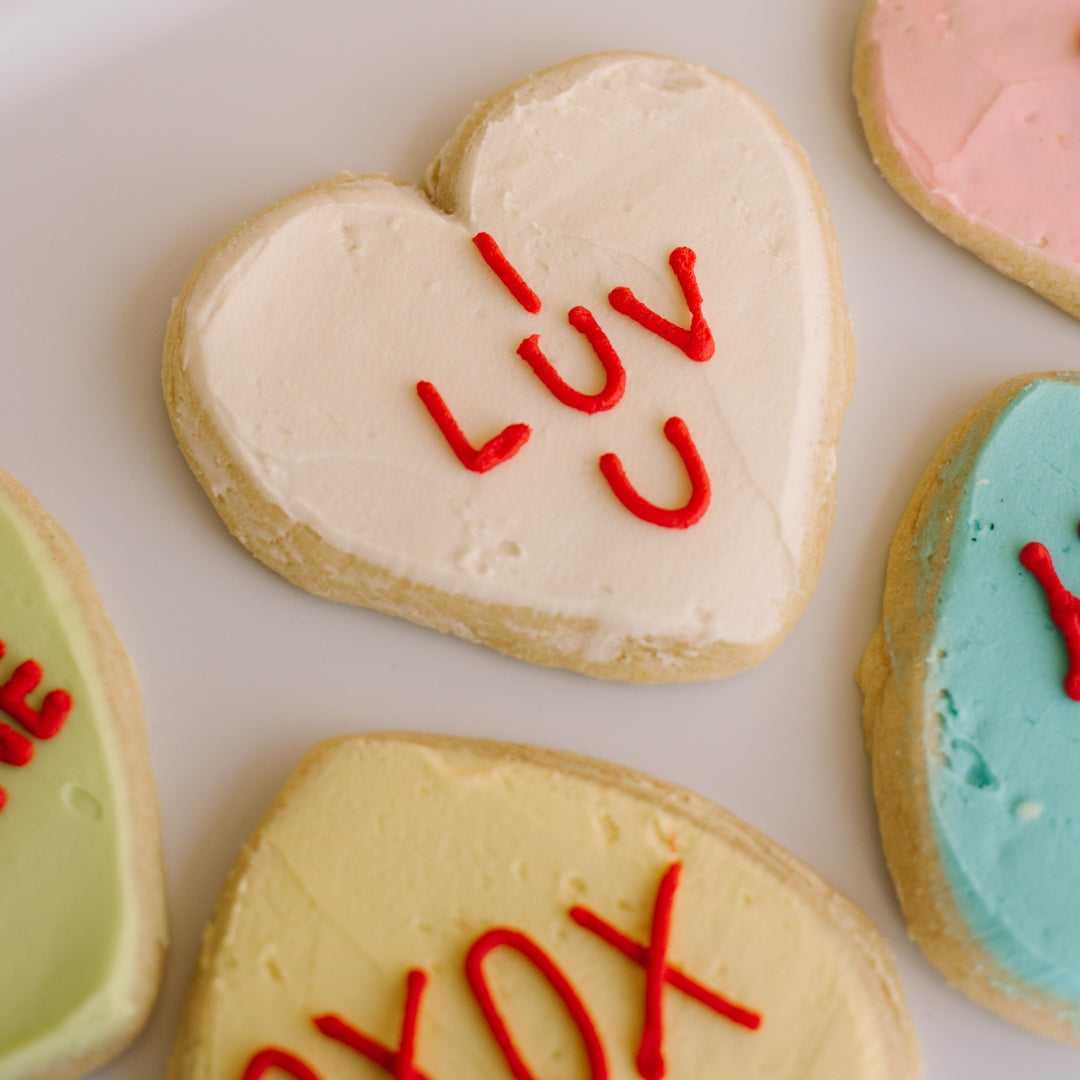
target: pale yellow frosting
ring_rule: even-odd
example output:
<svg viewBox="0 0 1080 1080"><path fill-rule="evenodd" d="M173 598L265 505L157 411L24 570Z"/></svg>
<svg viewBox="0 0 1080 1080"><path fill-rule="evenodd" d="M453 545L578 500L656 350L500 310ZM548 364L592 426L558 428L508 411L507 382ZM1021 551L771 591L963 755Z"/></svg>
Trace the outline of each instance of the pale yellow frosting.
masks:
<svg viewBox="0 0 1080 1080"><path fill-rule="evenodd" d="M485 745L366 736L323 745L301 767L244 854L211 930L173 1068L172 1080L238 1080L254 1052L269 1045L287 1048L307 1060L325 1079L385 1077L379 1068L316 1032L311 1017L333 1011L382 1044L397 1048L408 969L421 968L431 976L419 1021L416 1065L434 1080L505 1080L509 1070L469 990L462 965L469 946L487 929L506 926L526 932L548 952L582 997L600 1032L613 1080L631 1079L642 1025L643 969L570 921L568 908L581 903L641 943L647 942L658 883L672 861L682 861L668 959L706 986L764 1015L758 1032L739 1027L669 987L663 995L669 1080L695 1080L712 1075L799 1080L879 1080L917 1076L910 1030L877 938L853 908L802 867L749 829L694 797L576 759L565 769L532 752L500 753ZM485 962L496 1000L530 1069L542 1078L588 1076L581 1041L555 994L518 955L500 949Z"/></svg>

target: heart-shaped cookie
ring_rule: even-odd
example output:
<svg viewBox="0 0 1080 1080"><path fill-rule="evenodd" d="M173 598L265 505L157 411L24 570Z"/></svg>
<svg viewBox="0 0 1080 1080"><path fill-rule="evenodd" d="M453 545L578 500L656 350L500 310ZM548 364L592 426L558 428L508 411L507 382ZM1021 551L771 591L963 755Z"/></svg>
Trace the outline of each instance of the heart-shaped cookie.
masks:
<svg viewBox="0 0 1080 1080"><path fill-rule="evenodd" d="M870 149L884 176L899 194L945 235L1006 274L1027 285L1073 315L1080 317L1080 26L1080 0L1043 0L1029 5L1007 0L869 0L860 26L855 61L854 89Z"/></svg>
<svg viewBox="0 0 1080 1080"><path fill-rule="evenodd" d="M175 308L165 348L164 383L174 429L194 471L232 531L265 563L314 593L384 610L531 660L612 678L653 681L715 677L750 666L774 648L802 609L817 577L832 517L836 443L854 361L831 225L804 156L768 111L742 88L700 67L659 57L611 53L579 60L538 75L475 109L429 169L426 194L382 178L341 177L288 199L241 226L200 262Z"/></svg>
<svg viewBox="0 0 1080 1080"><path fill-rule="evenodd" d="M865 917L797 860L722 810L690 793L596 761L518 746L417 736L368 735L325 742L304 760L250 840L231 875L207 936L169 1074L171 1080L258 1080L265 1076L326 1080L341 1076L487 1080L559 1076L685 1080L719 1074L747 1080L913 1080L921 1073L914 1035L888 951Z"/></svg>
<svg viewBox="0 0 1080 1080"><path fill-rule="evenodd" d="M1078 488L1080 375L1054 374L1017 378L996 391L961 423L926 471L898 530L890 552L883 621L859 669L885 851L912 934L949 981L989 1008L1035 1032L1080 1043L1080 925L1075 914L1080 875L1080 643L1080 574L1080 492Z"/></svg>
<svg viewBox="0 0 1080 1080"><path fill-rule="evenodd" d="M61 1080L79 1075L117 1054L142 1027L157 992L166 937L157 801L143 734L141 701L132 666L104 610L85 565L74 545L24 488L0 470L0 1044L0 1080Z"/></svg>

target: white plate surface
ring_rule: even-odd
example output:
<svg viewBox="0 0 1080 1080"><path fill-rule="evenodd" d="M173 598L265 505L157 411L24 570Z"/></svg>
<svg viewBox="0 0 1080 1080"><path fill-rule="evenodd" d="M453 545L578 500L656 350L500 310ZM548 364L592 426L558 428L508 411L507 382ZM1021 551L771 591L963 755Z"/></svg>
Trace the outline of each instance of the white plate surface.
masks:
<svg viewBox="0 0 1080 1080"><path fill-rule="evenodd" d="M850 53L861 0L542 0L423 0L379 7L367 0L94 0L0 0L0 366L4 404L0 461L33 490L80 544L141 675L163 810L173 938L163 995L149 1028L131 1051L96 1075L101 1080L139 1080L163 1074L204 923L237 850L302 751L324 735L397 727L523 741L596 755L681 783L723 804L801 856L866 910L894 948L931 1080L1072 1080L1080 1070L1080 1053L1015 1030L949 990L908 940L881 858L852 672L879 615L885 551L924 464L961 415L1002 379L1024 371L1076 367L1080 325L925 227L877 176L863 144L849 89ZM700 62L743 82L772 106L808 150L835 213L859 354L858 384L841 443L839 516L820 585L806 615L779 652L757 671L722 683L642 690L531 667L393 619L316 600L275 577L230 538L177 452L159 392L159 355L170 303L199 254L234 224L277 198L340 171L382 172L413 181L470 105L536 69L576 55L611 48L648 49Z"/></svg>

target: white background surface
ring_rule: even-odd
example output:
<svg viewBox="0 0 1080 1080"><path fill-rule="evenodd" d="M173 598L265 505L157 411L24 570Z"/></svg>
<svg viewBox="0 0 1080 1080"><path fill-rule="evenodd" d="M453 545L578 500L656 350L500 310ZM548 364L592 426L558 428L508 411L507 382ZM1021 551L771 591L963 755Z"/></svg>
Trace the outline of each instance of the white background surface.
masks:
<svg viewBox="0 0 1080 1080"><path fill-rule="evenodd" d="M936 235L880 181L865 150L848 87L852 41L861 0L454 0L375 5L365 0L231 0L167 3L0 1L0 462L28 485L79 543L140 672L163 811L173 939L162 997L146 1034L98 1080L136 1080L163 1075L204 923L235 854L298 757L317 739L342 732L404 728L523 741L596 755L681 783L723 804L798 854L865 909L894 948L931 1080L1060 1080L1080 1074L1080 1053L1013 1029L949 990L907 938L880 854L852 671L878 618L886 547L919 473L959 417L1002 379L1024 371L1077 367L1080 325ZM776 655L756 671L718 684L636 689L528 666L434 632L309 597L266 570L229 536L177 452L159 392L159 355L170 303L197 257L234 224L274 200L339 171L384 172L413 182L471 104L544 65L610 47L648 49L703 63L748 85L778 113L808 150L835 213L859 355L857 388L841 440L839 514L820 585L804 618Z"/></svg>

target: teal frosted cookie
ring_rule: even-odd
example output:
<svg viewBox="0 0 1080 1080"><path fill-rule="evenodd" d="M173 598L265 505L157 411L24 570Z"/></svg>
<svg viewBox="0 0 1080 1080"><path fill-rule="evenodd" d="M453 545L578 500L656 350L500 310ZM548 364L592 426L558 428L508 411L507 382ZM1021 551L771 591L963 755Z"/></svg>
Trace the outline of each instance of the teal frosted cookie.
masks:
<svg viewBox="0 0 1080 1080"><path fill-rule="evenodd" d="M1048 374L1017 378L998 389L960 424L932 462L910 502L890 550L883 616L857 674L866 698L865 722L886 856L912 936L952 984L999 1014L1040 1034L1080 1043L1080 676L1080 603L1069 589L1080 590L1080 374Z"/></svg>

